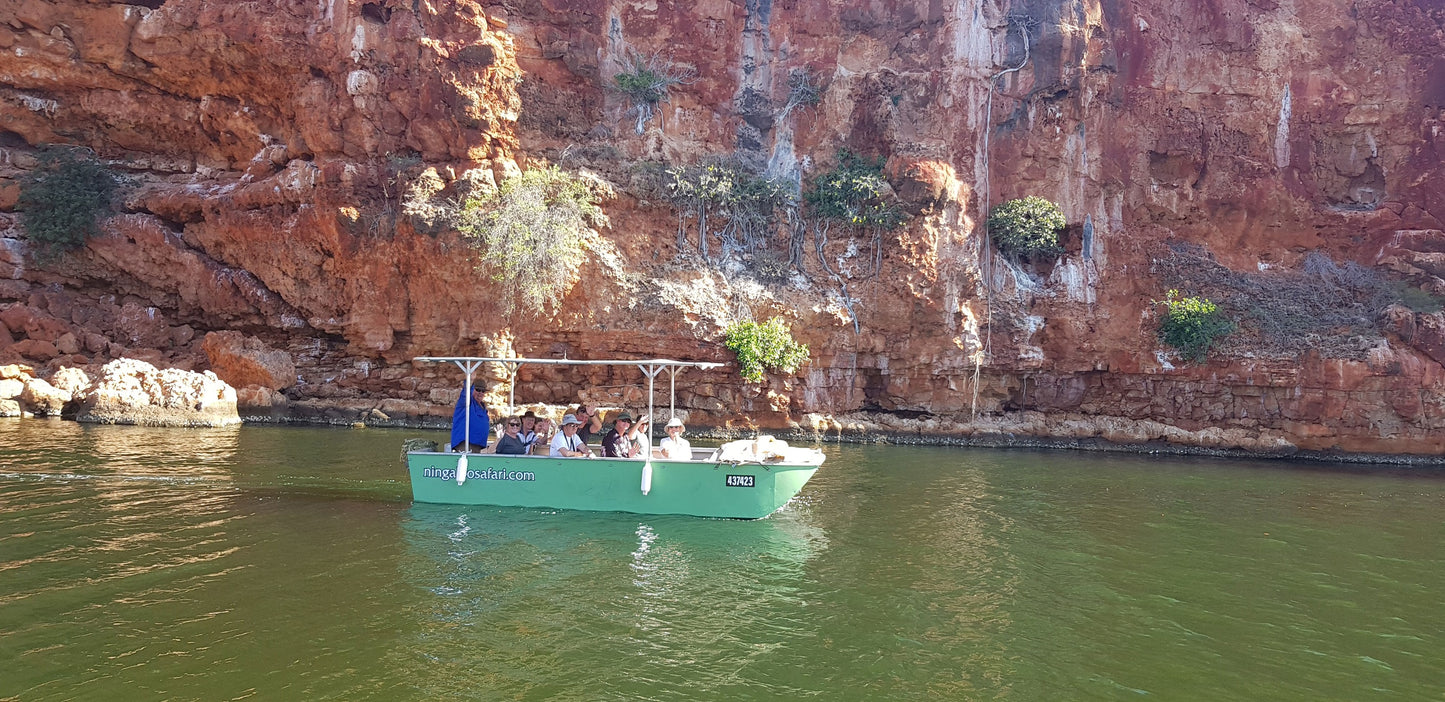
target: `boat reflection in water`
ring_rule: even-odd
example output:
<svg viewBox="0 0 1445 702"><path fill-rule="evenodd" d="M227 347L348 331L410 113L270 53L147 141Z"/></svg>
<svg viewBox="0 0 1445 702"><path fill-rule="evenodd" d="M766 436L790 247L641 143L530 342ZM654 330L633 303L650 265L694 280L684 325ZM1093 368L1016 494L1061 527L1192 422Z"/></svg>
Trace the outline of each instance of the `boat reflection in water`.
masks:
<svg viewBox="0 0 1445 702"><path fill-rule="evenodd" d="M415 671L422 698L497 698L540 695L574 699L637 696L681 699L708 689L724 690L740 671L790 641L816 638L815 624L799 615L807 611L803 583L809 562L827 549L827 537L813 522L806 504L795 504L764 521L742 521L528 509L414 505L402 525L408 552L400 570L414 588L429 594L416 600L413 650L395 651L396 665L454 666L444 677ZM573 678L566 671L589 671Z"/></svg>

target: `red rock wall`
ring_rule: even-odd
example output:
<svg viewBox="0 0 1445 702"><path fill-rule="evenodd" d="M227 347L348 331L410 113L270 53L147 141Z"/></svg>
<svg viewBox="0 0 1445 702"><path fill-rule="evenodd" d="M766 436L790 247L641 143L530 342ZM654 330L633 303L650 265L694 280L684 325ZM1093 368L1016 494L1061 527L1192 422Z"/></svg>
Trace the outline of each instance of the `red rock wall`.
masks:
<svg viewBox="0 0 1445 702"><path fill-rule="evenodd" d="M1348 359L1327 350L1283 356L1235 345L1201 366L1171 361L1155 341L1152 305L1166 287L1154 265L1171 241L1201 245L1234 271L1295 270L1310 252L1387 269L1445 294L1445 61L1445 8L1430 0L1288 3L1271 0L1019 2L707 2L670 5L553 0L510 4L152 0L143 6L26 0L0 7L0 299L8 359L79 365L125 354L185 367L209 367L200 342L208 331L235 330L292 354L302 381L284 391L291 400L373 408L384 397L402 414L453 395L453 374L407 364L412 355L503 352L584 357L636 354L727 360L719 330L741 315L787 314L815 357L799 375L748 387L730 370L688 376L678 403L726 422L748 414L767 427L798 421L837 428L857 418L894 431L933 433L1018 432L1235 446L1442 454L1445 318L1393 307L1382 339ZM759 283L742 256L677 254L677 216L648 185L659 167L729 154L804 179L830 165L839 146L883 160L910 224L884 239L881 275L860 275L872 242L834 238L825 257L856 272L845 298L811 255L795 281ZM556 314L503 316L453 233L431 231L397 196L431 168L445 196L468 183L490 184L540 159L600 173L621 192L607 207L613 225ZM82 144L131 174L124 210L81 252L58 263L35 264L13 211L17 184L42 143ZM988 204L1030 193L1060 202L1071 224L1058 264L1022 271L989 254L979 224ZM692 73L639 136L613 81L628 48L669 59ZM578 394L635 403L634 374L593 370L569 375L525 370L518 395L565 403ZM808 67L824 89L822 103L781 115L791 70Z"/></svg>

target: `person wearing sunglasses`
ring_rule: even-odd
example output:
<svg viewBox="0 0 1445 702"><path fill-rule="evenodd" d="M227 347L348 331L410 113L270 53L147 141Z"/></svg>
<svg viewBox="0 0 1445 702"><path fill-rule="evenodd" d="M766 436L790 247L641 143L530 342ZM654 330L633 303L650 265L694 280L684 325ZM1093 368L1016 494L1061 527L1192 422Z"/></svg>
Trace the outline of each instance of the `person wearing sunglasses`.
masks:
<svg viewBox="0 0 1445 702"><path fill-rule="evenodd" d="M594 434L601 432L602 426L601 412L594 407L581 403L571 414L580 422L577 434L583 443L588 443Z"/></svg>
<svg viewBox="0 0 1445 702"><path fill-rule="evenodd" d="M506 420L505 432L498 442L496 449L496 454L523 455L527 453L528 447L519 436L522 422L519 417L513 417Z"/></svg>

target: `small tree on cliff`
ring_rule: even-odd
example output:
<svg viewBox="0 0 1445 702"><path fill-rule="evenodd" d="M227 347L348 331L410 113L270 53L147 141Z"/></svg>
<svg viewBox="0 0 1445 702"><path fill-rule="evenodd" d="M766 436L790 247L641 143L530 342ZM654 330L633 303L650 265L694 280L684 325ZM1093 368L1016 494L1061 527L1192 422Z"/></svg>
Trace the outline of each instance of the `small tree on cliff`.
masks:
<svg viewBox="0 0 1445 702"><path fill-rule="evenodd" d="M1009 256L1018 257L1054 257L1062 252L1059 235L1066 225L1066 219L1057 205L1043 198L1030 196L1003 202L992 209L987 220L987 227L1000 251Z"/></svg>
<svg viewBox="0 0 1445 702"><path fill-rule="evenodd" d="M88 238L99 233L99 218L109 210L120 181L106 166L92 158L78 156L69 149L49 148L42 153L39 165L21 184L17 205L21 211L21 223L30 239L43 247L42 257L53 257L81 247Z"/></svg>
<svg viewBox="0 0 1445 702"><path fill-rule="evenodd" d="M516 308L538 310L556 306L580 265L587 245L595 236L594 228L608 225L607 219L598 203L612 192L601 180L567 173L553 166L528 170L504 182L498 190L464 202L457 227L480 253L478 268L502 287L497 304L507 314Z"/></svg>
<svg viewBox="0 0 1445 702"><path fill-rule="evenodd" d="M796 342L792 337L790 331L781 317L775 317L763 324L750 320L730 324L725 331L725 346L737 355L742 377L751 382L759 382L763 380L765 370L779 370L790 373L795 371L809 359L809 351L806 345Z"/></svg>
<svg viewBox="0 0 1445 702"><path fill-rule="evenodd" d="M666 194L678 213L677 245L680 251L686 246L684 218L688 213L695 216L698 223L698 253L706 259L708 255L709 215L720 216L725 224L716 232L727 248L742 248L751 252L765 245L767 236L775 228L775 211L786 201L785 184L779 180L767 178L736 162L719 161L667 168Z"/></svg>

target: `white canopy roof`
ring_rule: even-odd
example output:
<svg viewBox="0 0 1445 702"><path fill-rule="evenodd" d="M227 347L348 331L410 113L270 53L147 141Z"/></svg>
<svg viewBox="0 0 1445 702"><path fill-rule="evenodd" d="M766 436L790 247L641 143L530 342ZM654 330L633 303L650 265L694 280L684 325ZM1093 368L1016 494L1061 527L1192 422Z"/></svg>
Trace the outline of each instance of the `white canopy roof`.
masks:
<svg viewBox="0 0 1445 702"><path fill-rule="evenodd" d="M521 365L530 364L565 365L635 365L648 377L649 419L654 412L653 403L653 386L656 376L664 370L669 372L671 384L670 416L675 416L675 383L676 373L683 368L692 367L706 370L722 367L724 363L710 362L680 361L667 359L632 359L600 360L506 357L414 357L413 362L451 362L466 372L465 391L465 402L470 405L473 373L485 363L496 362L505 364L508 369L509 393L509 408L515 408L515 378L517 370ZM467 436L470 436L470 409L467 413ZM653 429L649 424L649 436Z"/></svg>

